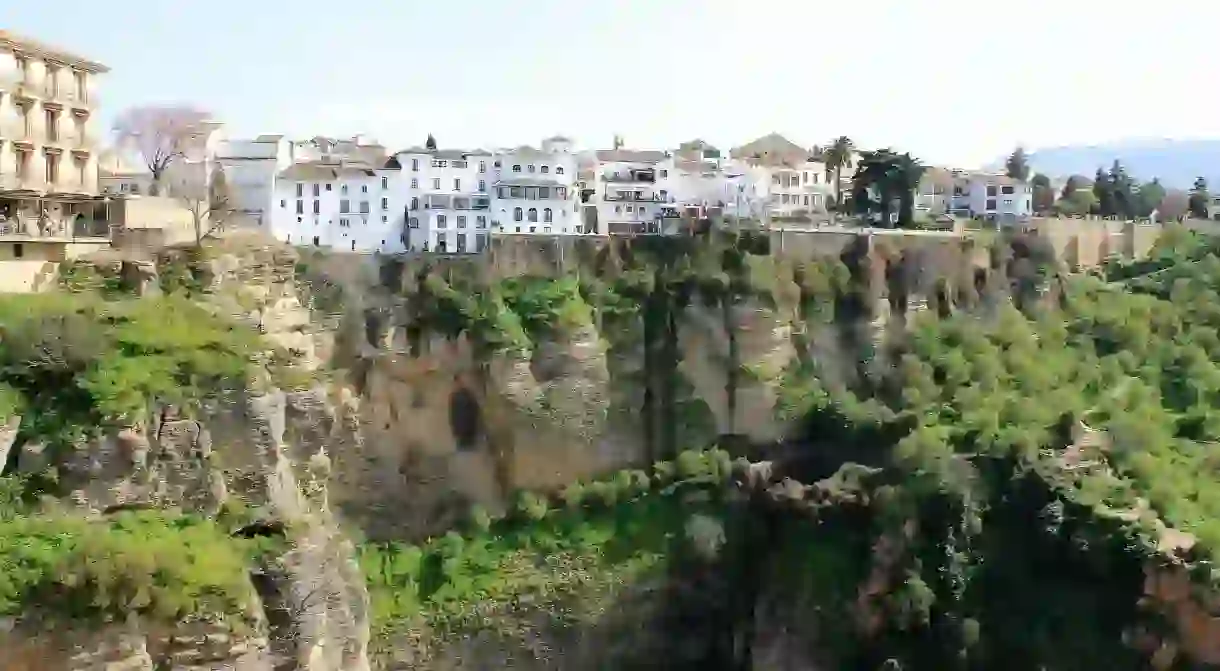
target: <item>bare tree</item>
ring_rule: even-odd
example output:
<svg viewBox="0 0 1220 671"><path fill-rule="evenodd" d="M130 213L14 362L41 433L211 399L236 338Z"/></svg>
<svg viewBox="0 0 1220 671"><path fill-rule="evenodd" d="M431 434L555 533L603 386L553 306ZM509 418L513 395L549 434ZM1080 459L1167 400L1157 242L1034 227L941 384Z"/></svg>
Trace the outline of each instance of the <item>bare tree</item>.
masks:
<svg viewBox="0 0 1220 671"><path fill-rule="evenodd" d="M235 205L223 171L217 166L206 179L201 175L186 181L179 188L175 195L184 208L190 212L196 246L201 246L204 240L221 232L236 218L238 211Z"/></svg>
<svg viewBox="0 0 1220 671"><path fill-rule="evenodd" d="M112 127L119 145L130 144L139 152L152 176L151 195L159 195L164 175L171 165L203 147L211 128L211 114L194 107L181 105L144 106L127 109L116 120Z"/></svg>

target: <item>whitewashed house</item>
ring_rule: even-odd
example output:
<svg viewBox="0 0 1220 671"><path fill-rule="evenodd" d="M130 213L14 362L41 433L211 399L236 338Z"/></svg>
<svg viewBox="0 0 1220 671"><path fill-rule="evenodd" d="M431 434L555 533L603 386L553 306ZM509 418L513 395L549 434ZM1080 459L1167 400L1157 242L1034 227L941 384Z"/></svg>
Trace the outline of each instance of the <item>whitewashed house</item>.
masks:
<svg viewBox="0 0 1220 671"><path fill-rule="evenodd" d="M615 149L596 151L596 164L591 173L591 180L584 187L584 214L586 230L598 235L629 235L658 232L658 221L662 213L662 204L669 202L669 193L657 183L668 179L668 169L660 166L669 156L662 151ZM666 170L665 177L660 176L662 170Z"/></svg>
<svg viewBox="0 0 1220 671"><path fill-rule="evenodd" d="M336 251L393 253L403 251L402 228L402 204L395 199L391 187L400 172L392 160L381 166L344 161L332 162L311 161L294 163L277 175L273 195L271 231L274 236L291 244L328 247Z"/></svg>
<svg viewBox="0 0 1220 671"><path fill-rule="evenodd" d="M569 139L557 136L543 141L540 149L526 146L497 152L494 159L493 230L496 235L582 235L592 233L583 224L580 215L580 204L576 187L577 175L577 159Z"/></svg>
<svg viewBox="0 0 1220 671"><path fill-rule="evenodd" d="M487 249L491 227L491 209L494 155L484 150L434 149L415 147L397 153L394 158L400 168L398 183L399 199L405 202L402 247L408 251L447 254L477 253Z"/></svg>

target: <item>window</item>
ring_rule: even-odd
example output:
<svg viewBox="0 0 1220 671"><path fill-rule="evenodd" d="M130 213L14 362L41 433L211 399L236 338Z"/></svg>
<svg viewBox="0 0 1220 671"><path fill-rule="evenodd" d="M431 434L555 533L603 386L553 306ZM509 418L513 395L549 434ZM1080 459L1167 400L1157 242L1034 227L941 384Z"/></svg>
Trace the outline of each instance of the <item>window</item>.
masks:
<svg viewBox="0 0 1220 671"><path fill-rule="evenodd" d="M340 202L340 213L350 213L350 202L346 199L342 199Z"/></svg>
<svg viewBox="0 0 1220 671"><path fill-rule="evenodd" d="M304 214L304 200L297 200L296 203L296 209L295 207L296 214Z"/></svg>
<svg viewBox="0 0 1220 671"><path fill-rule="evenodd" d="M552 231L552 227L548 226L545 226L543 232L549 235Z"/></svg>
<svg viewBox="0 0 1220 671"><path fill-rule="evenodd" d="M447 253L447 240L442 236L437 239L437 247L436 252L442 254Z"/></svg>
<svg viewBox="0 0 1220 671"><path fill-rule="evenodd" d="M13 246L13 256L18 259L23 258L24 254L24 247L23 243L15 243Z"/></svg>
<svg viewBox="0 0 1220 671"><path fill-rule="evenodd" d="M486 182L483 180L479 180L478 183L478 192L486 192Z"/></svg>
<svg viewBox="0 0 1220 671"><path fill-rule="evenodd" d="M535 226L530 226L529 228L529 232L532 233L536 233L537 227Z"/></svg>
<svg viewBox="0 0 1220 671"><path fill-rule="evenodd" d="M330 183L326 183L325 186L325 191L329 192L333 191L333 185Z"/></svg>
<svg viewBox="0 0 1220 671"><path fill-rule="evenodd" d="M296 198L302 198L304 194L304 185L299 182L296 186Z"/></svg>
<svg viewBox="0 0 1220 671"><path fill-rule="evenodd" d="M412 189L418 189L419 187L418 179L417 178L413 178L411 179L411 183L410 185Z"/></svg>
<svg viewBox="0 0 1220 671"><path fill-rule="evenodd" d="M476 252L481 252L485 250L487 246L487 234L477 234L476 237Z"/></svg>
<svg viewBox="0 0 1220 671"><path fill-rule="evenodd" d="M453 161L451 167L455 168L464 169L468 167L468 162L464 160L457 160Z"/></svg>
<svg viewBox="0 0 1220 671"><path fill-rule="evenodd" d="M388 209L388 198L381 198L380 205L381 209L384 210Z"/></svg>
<svg viewBox="0 0 1220 671"><path fill-rule="evenodd" d="M58 114L53 110L44 110L46 131L48 141L53 142L58 142Z"/></svg>
<svg viewBox="0 0 1220 671"><path fill-rule="evenodd" d="M433 178L432 183L432 188L435 190L441 190L441 182L440 178Z"/></svg>
<svg viewBox="0 0 1220 671"><path fill-rule="evenodd" d="M667 170L663 169L659 171L660 173L660 177L664 179L665 178L667 178Z"/></svg>
<svg viewBox="0 0 1220 671"><path fill-rule="evenodd" d="M486 171L486 162L484 161L479 161L478 164L478 172L481 173L485 173Z"/></svg>
<svg viewBox="0 0 1220 671"><path fill-rule="evenodd" d="M412 159L411 161L412 167L412 171L418 171L419 169L419 160L417 159Z"/></svg>
<svg viewBox="0 0 1220 671"><path fill-rule="evenodd" d="M538 210L535 208L529 208L528 213L528 221L533 222L538 222Z"/></svg>
<svg viewBox="0 0 1220 671"><path fill-rule="evenodd" d="M369 201L360 201L360 213L364 214L368 214L370 212Z"/></svg>
<svg viewBox="0 0 1220 671"><path fill-rule="evenodd" d="M487 225L486 216L482 215L476 216L476 228L481 229L486 229Z"/></svg>
<svg viewBox="0 0 1220 671"><path fill-rule="evenodd" d="M347 194L348 192L348 185L344 184L342 184L340 190L341 194Z"/></svg>
<svg viewBox="0 0 1220 671"><path fill-rule="evenodd" d="M996 210L996 199L988 199L986 202L986 210Z"/></svg>
<svg viewBox="0 0 1220 671"><path fill-rule="evenodd" d="M363 193L367 193L368 191L368 186L366 185L361 185L361 192Z"/></svg>
<svg viewBox="0 0 1220 671"><path fill-rule="evenodd" d="M460 178L455 178L453 181L453 191L461 191L461 182Z"/></svg>
<svg viewBox="0 0 1220 671"><path fill-rule="evenodd" d="M312 200L312 211L314 215L320 214L320 200Z"/></svg>
<svg viewBox="0 0 1220 671"><path fill-rule="evenodd" d="M556 166L555 170L555 174L559 175L564 174L564 170L562 166Z"/></svg>
<svg viewBox="0 0 1220 671"><path fill-rule="evenodd" d="M410 217L408 221L408 227L414 229L419 229L419 219L416 217Z"/></svg>
<svg viewBox="0 0 1220 671"><path fill-rule="evenodd" d="M518 164L514 164L512 167L512 172L516 173L520 173L521 171L521 166Z"/></svg>
<svg viewBox="0 0 1220 671"><path fill-rule="evenodd" d="M386 223L388 221L388 217L386 215L382 215L381 218L382 223Z"/></svg>
<svg viewBox="0 0 1220 671"><path fill-rule="evenodd" d="M809 206L810 204L810 199L809 195L804 195L804 206Z"/></svg>
<svg viewBox="0 0 1220 671"><path fill-rule="evenodd" d="M381 179L381 188L384 190L388 189L388 177L386 176L382 176Z"/></svg>
<svg viewBox="0 0 1220 671"><path fill-rule="evenodd" d="M419 209L419 201L418 197L412 197L410 203L409 210L415 210Z"/></svg>
<svg viewBox="0 0 1220 671"><path fill-rule="evenodd" d="M462 253L466 252L466 235L459 235L457 238L457 252Z"/></svg>
<svg viewBox="0 0 1220 671"><path fill-rule="evenodd" d="M434 168L443 168L447 167L448 163L446 160L433 159L431 162L431 166Z"/></svg>
<svg viewBox="0 0 1220 671"><path fill-rule="evenodd" d="M285 209L286 205L286 200L281 198L280 203L280 207ZM125 187L127 185L125 184L121 185L121 186Z"/></svg>
<svg viewBox="0 0 1220 671"><path fill-rule="evenodd" d="M549 172L549 166L545 165L541 165L543 166L540 166L540 172L543 174L548 174Z"/></svg>
<svg viewBox="0 0 1220 671"><path fill-rule="evenodd" d="M556 187L555 196L558 199L567 199L567 192L566 187Z"/></svg>
<svg viewBox="0 0 1220 671"><path fill-rule="evenodd" d="M553 221L553 213L551 208L545 208L543 212L544 222L549 223Z"/></svg>
<svg viewBox="0 0 1220 671"><path fill-rule="evenodd" d="M1006 195L1014 194L1015 190L1013 186L1009 185L1006 185L1001 188L1001 192Z"/></svg>
<svg viewBox="0 0 1220 671"><path fill-rule="evenodd" d="M437 214L436 224L437 228L447 228L447 220L446 215L442 214Z"/></svg>
<svg viewBox="0 0 1220 671"><path fill-rule="evenodd" d="M997 195L997 191L996 186L992 185L988 185L986 189L986 195L989 197L993 197Z"/></svg>
<svg viewBox="0 0 1220 671"><path fill-rule="evenodd" d="M510 187L509 191L512 198L523 198L525 194L525 190L524 187Z"/></svg>
<svg viewBox="0 0 1220 671"><path fill-rule="evenodd" d="M535 167L532 163L527 166L527 170L530 174L535 172Z"/></svg>
<svg viewBox="0 0 1220 671"><path fill-rule="evenodd" d="M523 221L523 209L520 207L516 207L514 210L514 221L519 222Z"/></svg>
<svg viewBox="0 0 1220 671"><path fill-rule="evenodd" d="M458 215L457 218L457 228L462 229L466 228L467 224L467 217L464 215Z"/></svg>

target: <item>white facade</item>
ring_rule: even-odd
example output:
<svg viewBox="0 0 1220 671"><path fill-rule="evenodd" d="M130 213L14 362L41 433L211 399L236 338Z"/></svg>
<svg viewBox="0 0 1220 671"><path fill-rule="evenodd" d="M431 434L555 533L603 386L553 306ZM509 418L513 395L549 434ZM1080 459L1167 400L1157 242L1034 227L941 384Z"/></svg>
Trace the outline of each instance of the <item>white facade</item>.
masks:
<svg viewBox="0 0 1220 671"><path fill-rule="evenodd" d="M1001 175L974 174L969 177L968 188L968 199L970 212L973 216L1003 222L1010 222L1024 219L1032 216L1032 189L1029 183Z"/></svg>
<svg viewBox="0 0 1220 671"><path fill-rule="evenodd" d="M291 144L281 135L263 135L251 140L239 140L233 139L220 141L214 149L214 161L223 172L229 200L229 206L263 225L269 224L274 211L276 178L277 174L291 166Z"/></svg>
<svg viewBox="0 0 1220 671"><path fill-rule="evenodd" d="M577 174L577 157L572 153L570 141L565 138L557 137L542 142L542 149L521 147L496 153L494 162L493 227L497 235L583 235L595 233L582 222L580 202L576 186Z"/></svg>
<svg viewBox="0 0 1220 671"><path fill-rule="evenodd" d="M586 230L602 235L622 235L658 232L657 225L662 212L662 206L671 202L665 183L669 176L661 177L661 165L668 157L665 152L616 149L596 152L596 165L592 172L592 179L585 185L584 212Z"/></svg>
<svg viewBox="0 0 1220 671"><path fill-rule="evenodd" d="M422 148L413 148L396 154L395 158L400 168L398 189L405 206L406 226L402 234L404 248L411 251L451 254L479 252L487 248L491 227L491 188L494 178L492 153L487 151L441 150L430 151Z"/></svg>
<svg viewBox="0 0 1220 671"><path fill-rule="evenodd" d="M273 190L270 226L273 236L292 244L327 247L337 251L380 252L389 253L404 251L402 232L404 204L394 197L394 184L400 173L399 169L387 167L377 168L361 164L308 162L295 164L278 174Z"/></svg>

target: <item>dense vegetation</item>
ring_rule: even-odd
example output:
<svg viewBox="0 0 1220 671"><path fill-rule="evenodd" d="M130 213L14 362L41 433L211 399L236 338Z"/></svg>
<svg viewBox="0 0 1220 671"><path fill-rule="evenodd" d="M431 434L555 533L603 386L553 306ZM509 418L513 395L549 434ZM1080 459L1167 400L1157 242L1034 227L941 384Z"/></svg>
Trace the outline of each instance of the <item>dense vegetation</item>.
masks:
<svg viewBox="0 0 1220 671"><path fill-rule="evenodd" d="M155 404L173 404L190 415L204 399L220 399L246 385L253 366L267 363L266 346L253 331L237 327L181 296L133 298L113 288L95 287L73 293L0 296L0 421L20 417L19 430L0 487L0 612L11 615L34 606L64 617L114 619L133 612L171 619L198 613L240 615L250 599L247 571L259 544L230 539L226 522L165 511L127 511L96 521L40 506L40 496L61 494L56 470L63 452L76 449L104 431L132 425L145 425ZM18 474L18 458L25 444L40 444L50 470Z"/></svg>

